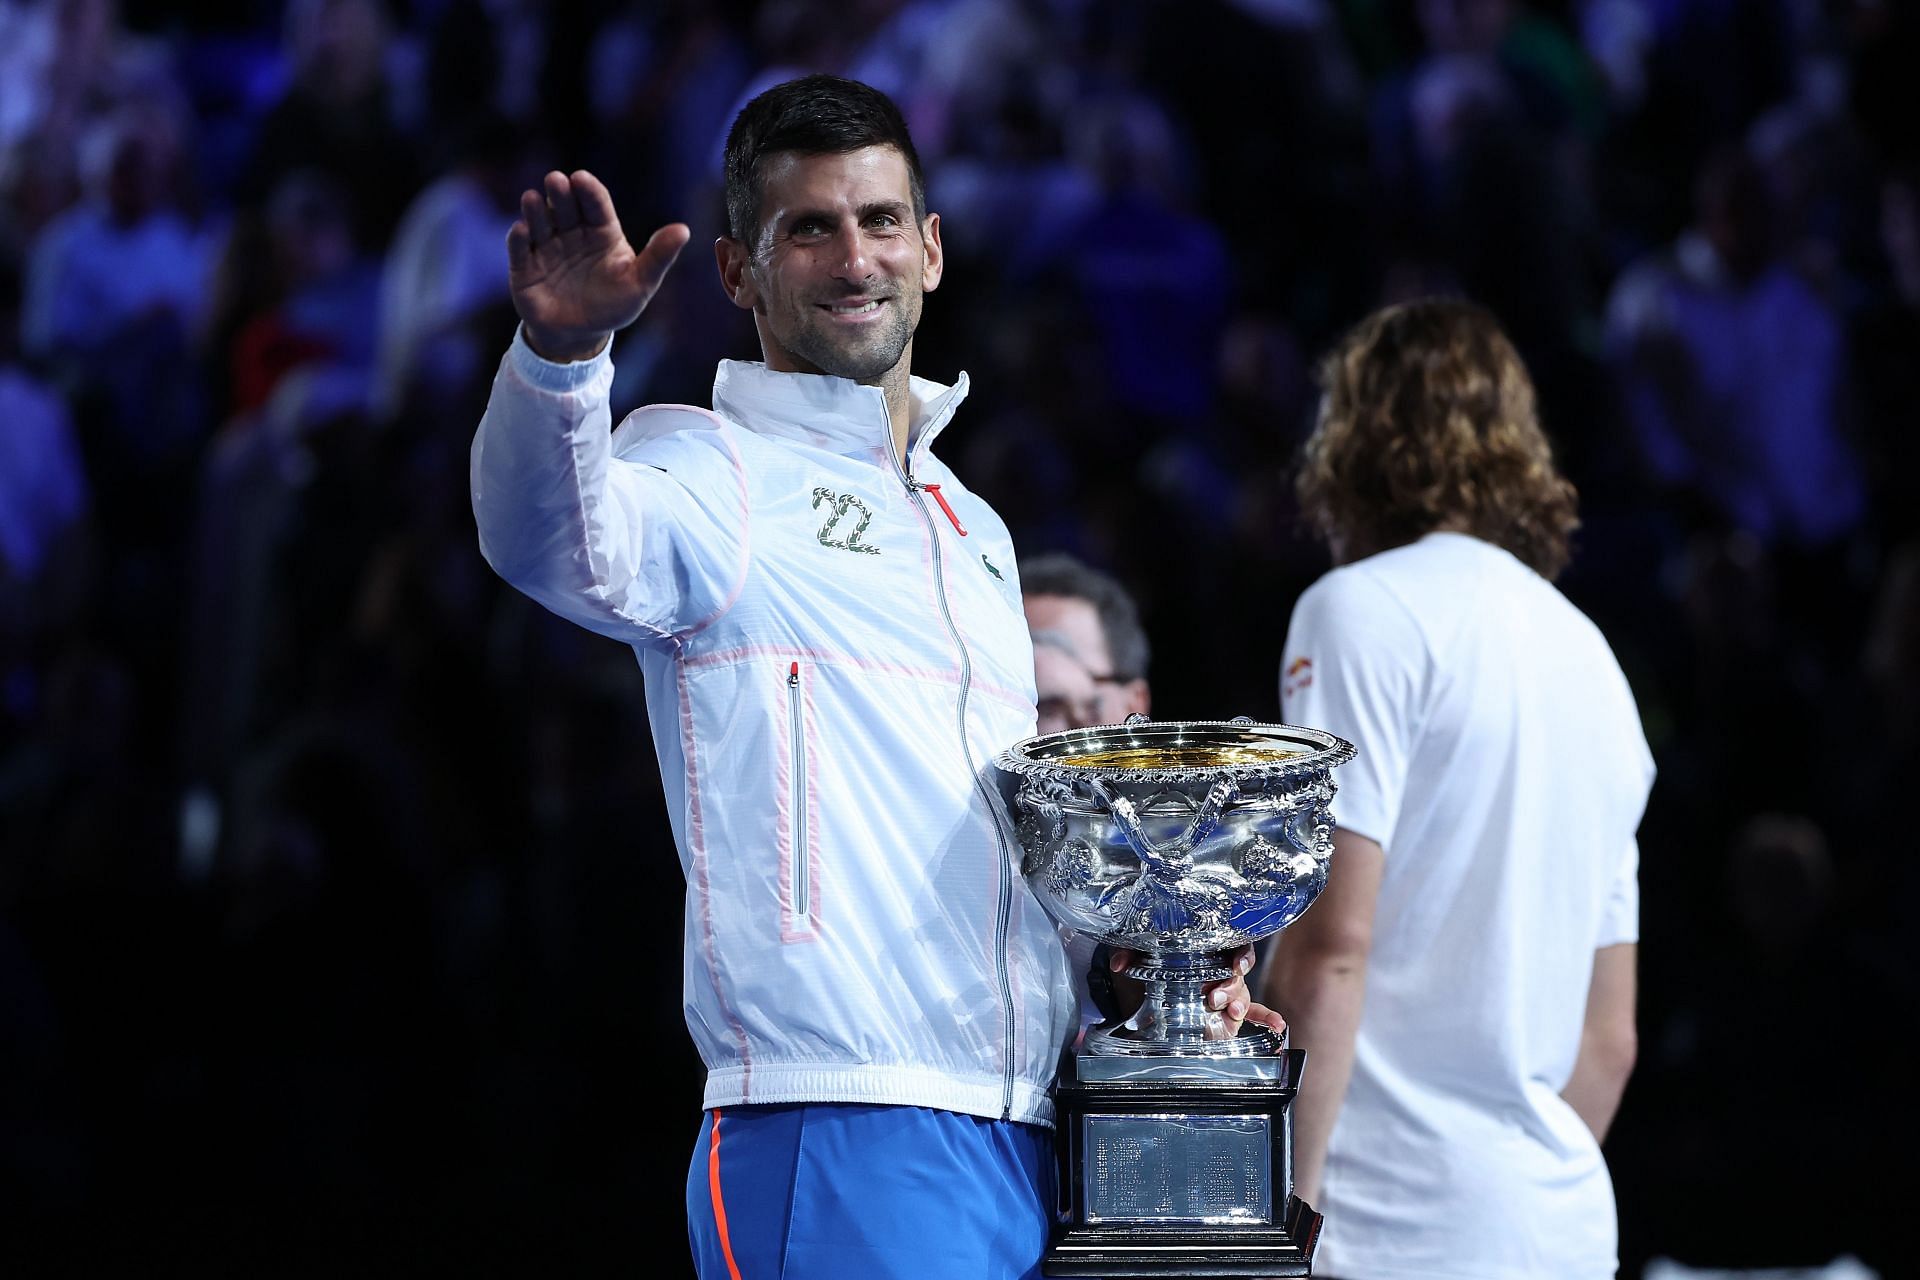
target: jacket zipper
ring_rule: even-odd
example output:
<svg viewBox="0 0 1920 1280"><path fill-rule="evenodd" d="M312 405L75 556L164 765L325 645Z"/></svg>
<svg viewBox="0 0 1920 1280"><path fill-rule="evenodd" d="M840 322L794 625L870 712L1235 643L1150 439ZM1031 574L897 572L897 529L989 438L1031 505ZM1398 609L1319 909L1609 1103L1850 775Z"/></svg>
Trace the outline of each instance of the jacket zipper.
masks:
<svg viewBox="0 0 1920 1280"><path fill-rule="evenodd" d="M932 495L961 537L968 536L967 531L962 525L956 513L942 494L940 485L935 483L919 484L920 488Z"/></svg>
<svg viewBox="0 0 1920 1280"><path fill-rule="evenodd" d="M961 746L977 792L981 795L994 830L999 855L996 868L997 904L995 927L995 967L1003 1013L1005 1049L1002 1120L1011 1120L1015 1066L1015 1016L1006 956L1011 907L1011 882L1008 872L1010 855L1000 823L994 816L993 797L987 793L968 738L966 710L971 682L971 657L950 611L944 585L943 563L937 527L920 493L931 491L962 537L967 534L936 485L925 485L913 479L894 450L887 450L926 527L930 538L937 599L943 620L961 657L961 675L957 704L957 721Z"/></svg>
<svg viewBox="0 0 1920 1280"><path fill-rule="evenodd" d="M791 819L790 882L792 886L789 927L795 934L810 928L810 886L808 882L808 831L807 827L805 750L800 665L797 660L793 661L786 680L790 727L790 778L789 795Z"/></svg>

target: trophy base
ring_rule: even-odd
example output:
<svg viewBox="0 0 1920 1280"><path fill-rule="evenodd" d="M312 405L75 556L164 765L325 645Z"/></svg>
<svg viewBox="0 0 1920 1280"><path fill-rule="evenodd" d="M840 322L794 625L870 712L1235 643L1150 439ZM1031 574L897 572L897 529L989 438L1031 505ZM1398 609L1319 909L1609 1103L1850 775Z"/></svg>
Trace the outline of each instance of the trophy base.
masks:
<svg viewBox="0 0 1920 1280"><path fill-rule="evenodd" d="M1059 1233L1043 1259L1043 1275L1066 1277L1310 1277L1311 1261L1322 1223L1322 1216L1296 1197L1289 1197L1286 1215L1278 1231L1182 1230L1113 1227L1069 1228Z"/></svg>
<svg viewBox="0 0 1920 1280"><path fill-rule="evenodd" d="M1135 1069L1117 1074L1112 1056L1083 1054L1075 1057L1056 1090L1063 1215L1041 1264L1047 1276L1151 1277L1309 1276L1322 1216L1292 1194L1289 1104L1297 1092L1305 1052L1285 1050L1269 1057L1227 1059L1170 1055L1132 1062Z"/></svg>

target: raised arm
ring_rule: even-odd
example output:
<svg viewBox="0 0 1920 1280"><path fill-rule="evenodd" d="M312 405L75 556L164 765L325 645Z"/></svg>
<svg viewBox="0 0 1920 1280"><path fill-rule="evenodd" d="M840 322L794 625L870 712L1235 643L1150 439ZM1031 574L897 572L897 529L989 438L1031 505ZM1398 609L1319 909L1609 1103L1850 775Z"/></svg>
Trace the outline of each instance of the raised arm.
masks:
<svg viewBox="0 0 1920 1280"><path fill-rule="evenodd" d="M660 228L637 253L628 243L605 187L588 172L548 173L541 191L526 191L507 241L509 287L522 327L500 368L471 452L471 498L482 554L501 577L554 612L625 643L639 643L674 633L723 608L742 575L747 518L738 452L717 419L689 410L658 412L617 439L611 430L611 334L639 317L690 234L684 223Z"/></svg>
<svg viewBox="0 0 1920 1280"><path fill-rule="evenodd" d="M509 286L529 346L542 358L558 363L591 359L607 346L613 333L637 320L691 234L686 224L674 223L656 230L637 254L627 241L606 187L590 173L581 169L569 175L554 171L546 174L542 191L524 190L520 200L521 215L508 234Z"/></svg>

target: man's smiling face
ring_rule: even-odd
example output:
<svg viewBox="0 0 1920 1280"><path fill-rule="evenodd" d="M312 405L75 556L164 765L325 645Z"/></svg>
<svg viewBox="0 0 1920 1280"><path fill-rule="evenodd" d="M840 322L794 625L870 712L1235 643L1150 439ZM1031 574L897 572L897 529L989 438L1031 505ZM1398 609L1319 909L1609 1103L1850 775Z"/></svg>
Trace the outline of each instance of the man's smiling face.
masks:
<svg viewBox="0 0 1920 1280"><path fill-rule="evenodd" d="M736 302L753 308L768 366L777 371L819 373L871 382L910 362L912 338L921 314L923 294L938 286L942 265L938 215L916 222L907 163L899 151L889 146L872 146L846 153L817 155L783 152L767 157L761 166L758 240L738 260L738 273L722 269Z"/></svg>

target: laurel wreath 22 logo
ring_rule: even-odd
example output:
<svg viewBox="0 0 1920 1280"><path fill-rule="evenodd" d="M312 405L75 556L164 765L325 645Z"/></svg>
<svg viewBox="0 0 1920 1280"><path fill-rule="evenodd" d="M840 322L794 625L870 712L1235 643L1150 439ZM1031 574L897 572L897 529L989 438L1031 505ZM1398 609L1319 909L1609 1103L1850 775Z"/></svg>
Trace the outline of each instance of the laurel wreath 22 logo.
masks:
<svg viewBox="0 0 1920 1280"><path fill-rule="evenodd" d="M822 485L812 491L812 507L817 510L827 504L828 518L817 534L818 540L824 546L872 555L880 554L880 549L860 540L873 519L873 510L853 493L837 494ZM846 523L849 513L858 511L858 519L842 538L834 536L839 527Z"/></svg>

